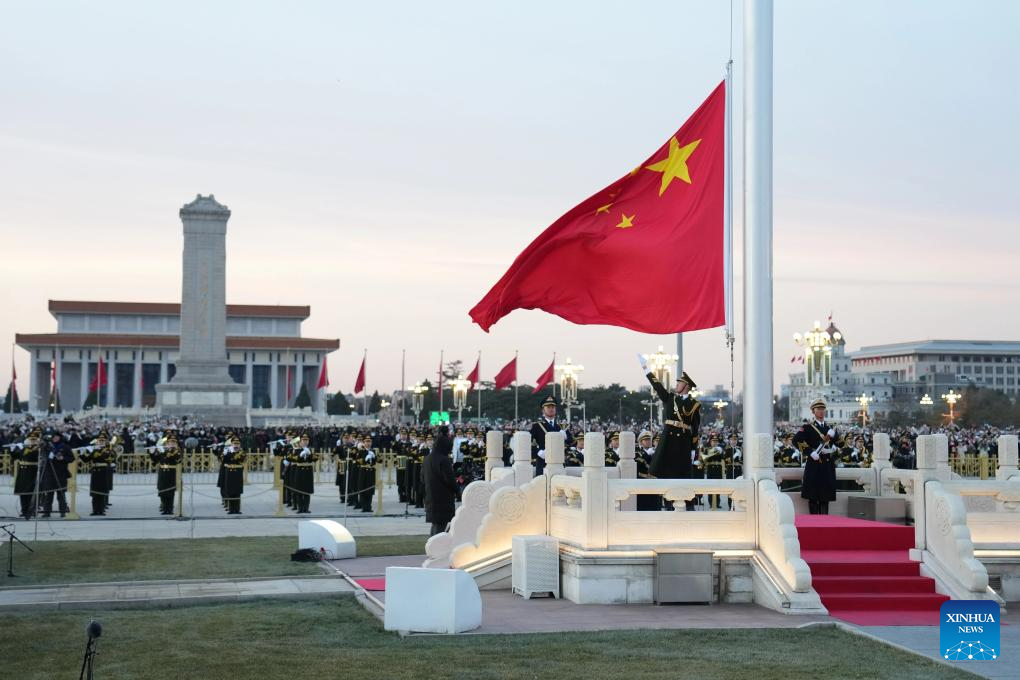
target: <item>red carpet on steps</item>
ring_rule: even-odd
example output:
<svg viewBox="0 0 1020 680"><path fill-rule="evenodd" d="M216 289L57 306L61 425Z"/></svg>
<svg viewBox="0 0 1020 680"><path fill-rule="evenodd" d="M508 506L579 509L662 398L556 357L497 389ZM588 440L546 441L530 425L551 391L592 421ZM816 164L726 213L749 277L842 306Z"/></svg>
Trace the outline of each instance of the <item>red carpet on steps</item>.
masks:
<svg viewBox="0 0 1020 680"><path fill-rule="evenodd" d="M366 591L372 591L385 592L385 578L361 578L353 580Z"/></svg>
<svg viewBox="0 0 1020 680"><path fill-rule="evenodd" d="M914 528L910 527L828 515L800 515L796 519L802 557L811 568L813 585L831 616L859 625L872 626L896 626L939 625L939 607L949 598L935 592L934 580L920 575L919 563L909 559L909 550L914 547Z"/></svg>

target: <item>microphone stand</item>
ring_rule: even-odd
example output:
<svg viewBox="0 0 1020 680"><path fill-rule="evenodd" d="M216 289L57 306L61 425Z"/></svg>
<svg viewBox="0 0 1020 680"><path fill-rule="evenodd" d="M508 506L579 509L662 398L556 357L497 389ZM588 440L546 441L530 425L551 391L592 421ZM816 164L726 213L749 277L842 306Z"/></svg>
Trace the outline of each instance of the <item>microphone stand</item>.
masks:
<svg viewBox="0 0 1020 680"><path fill-rule="evenodd" d="M6 532L8 536L9 551L8 560L8 577L15 577L16 575L13 570L13 559L14 541L16 541L30 552L34 552L34 550L14 535L15 524L9 524L7 525L0 525L0 530Z"/></svg>
<svg viewBox="0 0 1020 680"><path fill-rule="evenodd" d="M79 677L79 680L93 680L93 663L96 652L97 639L90 634L88 638L83 659L83 662Z"/></svg>

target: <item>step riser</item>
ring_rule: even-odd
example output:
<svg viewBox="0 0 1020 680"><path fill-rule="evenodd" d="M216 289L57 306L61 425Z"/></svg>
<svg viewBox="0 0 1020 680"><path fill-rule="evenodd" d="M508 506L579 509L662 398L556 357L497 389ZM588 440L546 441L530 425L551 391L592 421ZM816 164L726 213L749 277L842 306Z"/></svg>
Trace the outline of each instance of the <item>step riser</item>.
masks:
<svg viewBox="0 0 1020 680"><path fill-rule="evenodd" d="M831 610L884 611L938 611L943 603L951 598L935 594L929 596L912 598L906 597L898 597L893 595L877 597L873 596L836 595L821 596L822 604Z"/></svg>
<svg viewBox="0 0 1020 680"><path fill-rule="evenodd" d="M915 535L913 529L906 527L901 530L886 528L852 532L836 531L828 529L800 527L798 533L802 550L908 550L915 547Z"/></svg>
<svg viewBox="0 0 1020 680"><path fill-rule="evenodd" d="M873 563L869 564L853 563L817 563L807 562L813 576L820 577L832 576L837 577L884 576L919 576L919 565L915 563Z"/></svg>
<svg viewBox="0 0 1020 680"><path fill-rule="evenodd" d="M889 580L879 579L872 581L861 579L848 578L828 581L823 577L813 579L813 587L820 595L831 594L863 594L935 593L935 582L929 578L919 577L915 579L895 579Z"/></svg>

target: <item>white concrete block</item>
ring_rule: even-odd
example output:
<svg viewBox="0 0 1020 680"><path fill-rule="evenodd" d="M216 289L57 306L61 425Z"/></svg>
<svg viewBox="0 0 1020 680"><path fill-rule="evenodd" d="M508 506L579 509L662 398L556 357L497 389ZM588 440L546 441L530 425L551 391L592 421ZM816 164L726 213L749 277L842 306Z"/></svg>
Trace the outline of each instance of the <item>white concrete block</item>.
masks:
<svg viewBox="0 0 1020 680"><path fill-rule="evenodd" d="M324 548L328 557L335 559L345 559L357 557L355 538L341 523L331 520L307 520L299 523L299 549L309 548L318 551Z"/></svg>
<svg viewBox="0 0 1020 680"><path fill-rule="evenodd" d="M388 567L385 574L386 584L384 629L392 631L421 632L453 634L469 631L479 627L482 620L482 605L479 590L473 578L464 570L393 567Z"/></svg>

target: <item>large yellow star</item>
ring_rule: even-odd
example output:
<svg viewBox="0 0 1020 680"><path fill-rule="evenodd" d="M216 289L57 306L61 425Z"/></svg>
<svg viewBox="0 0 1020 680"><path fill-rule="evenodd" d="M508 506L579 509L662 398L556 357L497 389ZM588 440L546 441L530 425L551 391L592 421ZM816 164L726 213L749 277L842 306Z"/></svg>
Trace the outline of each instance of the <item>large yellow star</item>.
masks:
<svg viewBox="0 0 1020 680"><path fill-rule="evenodd" d="M633 227L633 221L636 215L627 216L621 213L621 220L619 224L615 225L617 228L624 229Z"/></svg>
<svg viewBox="0 0 1020 680"><path fill-rule="evenodd" d="M667 158L646 167L646 169L662 173L661 185L658 196L662 196L674 178L678 178L687 183L691 184L687 161L700 143L701 138L681 147L675 136L669 140L669 149Z"/></svg>

